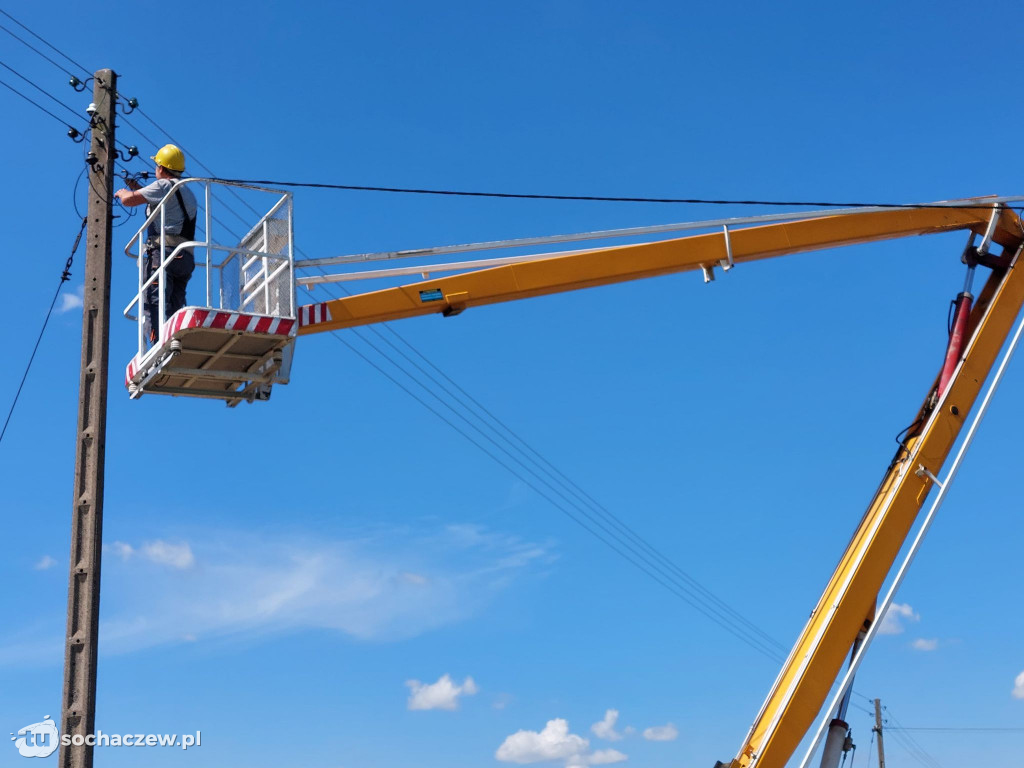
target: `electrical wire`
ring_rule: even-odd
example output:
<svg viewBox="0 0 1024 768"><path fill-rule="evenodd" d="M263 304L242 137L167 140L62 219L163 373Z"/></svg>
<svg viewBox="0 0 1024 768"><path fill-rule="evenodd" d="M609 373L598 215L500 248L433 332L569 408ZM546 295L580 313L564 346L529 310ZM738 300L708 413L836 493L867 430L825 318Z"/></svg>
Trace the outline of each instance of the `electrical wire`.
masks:
<svg viewBox="0 0 1024 768"><path fill-rule="evenodd" d="M716 596L657 549L526 442L522 437L477 400L425 355L411 344L387 323L382 323L384 329L440 376L451 388L430 373L386 339L376 326L367 327L424 374L464 408L476 415L489 430L513 446L537 469L552 481L563 486L579 502L600 517L640 551L671 571L704 599L716 605L722 612L781 652L788 652L787 648Z"/></svg>
<svg viewBox="0 0 1024 768"><path fill-rule="evenodd" d="M518 470L431 404L375 362L335 331L330 334L337 340L470 442L497 463L581 527L658 583L712 621L721 626L750 647L775 661L780 657L773 651L720 618L713 610L702 605L656 568L650 566L650 561L642 556L634 556L635 550L613 535L603 535L608 529L596 522L593 527L588 523L594 520L585 513L577 515L570 504L560 502L554 496L566 497L547 483L540 483L551 488L552 493L547 492L531 479L531 472ZM383 356L387 357L375 345L360 334L356 334L363 342ZM507 450L498 445L499 452L508 454ZM512 457L521 467L522 462ZM487 439L491 444L496 444L494 440ZM458 415L457 411L447 407Z"/></svg>
<svg viewBox="0 0 1024 768"><path fill-rule="evenodd" d="M88 220L87 217L83 217L80 229L76 237L70 254L66 261L64 269L31 354L9 410L2 429L0 429L0 442L2 442L35 357L63 285L70 279L70 271L74 256L78 248Z"/></svg>
<svg viewBox="0 0 1024 768"><path fill-rule="evenodd" d="M87 75L91 74L86 68L36 33L3 9L0 9L0 13L8 18L20 27L71 63L80 69ZM73 76L72 73L65 69L60 65L44 56L49 61L69 75ZM36 52L43 56L38 50Z"/></svg>
<svg viewBox="0 0 1024 768"><path fill-rule="evenodd" d="M882 708L886 713L888 720L895 724L895 729L890 725L886 730L893 738L919 762L929 768L941 768L941 764L928 751L923 748L911 734L907 733L898 719L888 706Z"/></svg>
<svg viewBox="0 0 1024 768"><path fill-rule="evenodd" d="M242 224L248 226L249 220L233 208L217 197L215 193L212 195L219 205L235 216ZM179 144L174 138L141 109L137 107L136 111L152 124L172 142L176 144L184 150L183 145ZM161 146L142 131L133 123L123 116L122 117L127 124L156 150ZM261 215L234 190L230 188L227 190L253 211L257 216ZM193 154L189 152L189 157L212 176L212 171L206 166Z"/></svg>
<svg viewBox="0 0 1024 768"><path fill-rule="evenodd" d="M873 727L871 731L871 736L869 740L869 744L866 753L866 759L870 761L871 746L872 748L875 737L875 731ZM850 767L852 768L852 763Z"/></svg>
<svg viewBox="0 0 1024 768"><path fill-rule="evenodd" d="M136 111L166 137L169 141L186 151L184 145L180 142L145 112L142 108L137 106ZM234 189L229 187L228 191L254 214L260 216L259 212ZM220 199L219 204L231 213L242 223L247 226L250 221ZM193 153L188 151L188 154L197 165L208 173L211 178L215 176L214 172ZM154 148L159 148L158 144L151 139L146 138ZM132 126L138 132L145 137L138 129Z"/></svg>
<svg viewBox="0 0 1024 768"><path fill-rule="evenodd" d="M918 727L890 726L889 731L896 731L937 732L960 733L1015 733L1024 732L1024 728L1020 727Z"/></svg>
<svg viewBox="0 0 1024 768"><path fill-rule="evenodd" d="M624 523L599 505L585 503L586 495L573 494L570 484L558 479L558 474L548 471L545 478L542 465L535 461L529 466L529 454L491 427L494 437L479 426L488 423L462 399L371 327L374 333L431 381L432 385L407 369L360 331L349 329L357 338L394 366L433 399L429 402L377 364L336 332L332 332L335 338L501 466L589 533L714 623L775 662L782 662L785 647L765 633L669 560ZM436 385L469 414L469 419L435 390ZM392 330L395 336L412 349L414 348ZM421 358L429 362L425 356L416 351Z"/></svg>
<svg viewBox="0 0 1024 768"><path fill-rule="evenodd" d="M421 188L395 187L255 179L238 179L216 178L214 180L229 183L284 187L427 195L487 198L578 201L685 204L760 206L838 208L882 208L905 209L938 208L967 209L991 209L993 205L972 203L954 206L943 204L926 203L918 204L862 202L752 200L735 199L675 198L519 193Z"/></svg>
<svg viewBox="0 0 1024 768"><path fill-rule="evenodd" d="M7 88L14 93L32 104L66 127L71 128L69 122L61 118L48 109L2 80L0 80L0 84Z"/></svg>
<svg viewBox="0 0 1024 768"><path fill-rule="evenodd" d="M19 36L0 23L0 28L32 50L40 56L73 78L75 76L72 72L43 53Z"/></svg>
<svg viewBox="0 0 1024 768"><path fill-rule="evenodd" d="M0 65L24 81L56 103L68 110L77 117L81 119L82 115L74 109L51 94L34 82L1 60Z"/></svg>
<svg viewBox="0 0 1024 768"><path fill-rule="evenodd" d="M76 214L83 219L86 218L79 209L77 197L79 185L83 175L88 167L84 165L76 179L73 187L72 200Z"/></svg>

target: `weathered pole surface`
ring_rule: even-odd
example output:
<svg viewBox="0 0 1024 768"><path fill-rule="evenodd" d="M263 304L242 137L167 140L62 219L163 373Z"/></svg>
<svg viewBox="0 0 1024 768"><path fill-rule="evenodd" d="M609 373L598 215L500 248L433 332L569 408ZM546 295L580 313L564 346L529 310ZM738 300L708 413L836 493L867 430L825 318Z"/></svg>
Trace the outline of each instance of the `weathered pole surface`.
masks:
<svg viewBox="0 0 1024 768"><path fill-rule="evenodd" d="M880 700L876 698L874 702L876 724L874 730L877 735L877 747L879 768L885 768L884 750L883 743L883 729Z"/></svg>
<svg viewBox="0 0 1024 768"><path fill-rule="evenodd" d="M87 171L89 189L80 386L69 571L68 604L60 736L94 734L95 716L100 590L110 307L112 214L115 145L116 74L108 68L94 74L91 150ZM60 768L92 768L93 746L62 745L59 751Z"/></svg>

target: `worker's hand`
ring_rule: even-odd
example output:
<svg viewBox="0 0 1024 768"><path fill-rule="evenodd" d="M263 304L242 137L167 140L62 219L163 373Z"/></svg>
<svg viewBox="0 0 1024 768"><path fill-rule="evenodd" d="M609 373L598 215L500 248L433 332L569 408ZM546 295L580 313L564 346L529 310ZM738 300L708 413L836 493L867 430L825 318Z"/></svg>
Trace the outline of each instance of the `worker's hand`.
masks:
<svg viewBox="0 0 1024 768"><path fill-rule="evenodd" d="M126 197L131 196L133 191L127 188L123 188L115 191L115 196L119 201L123 203Z"/></svg>

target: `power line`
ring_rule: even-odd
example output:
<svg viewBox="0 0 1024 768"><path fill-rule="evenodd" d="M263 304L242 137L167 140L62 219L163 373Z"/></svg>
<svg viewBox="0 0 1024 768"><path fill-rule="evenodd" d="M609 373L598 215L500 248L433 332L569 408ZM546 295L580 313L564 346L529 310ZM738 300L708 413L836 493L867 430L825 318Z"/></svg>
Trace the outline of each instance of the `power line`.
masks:
<svg viewBox="0 0 1024 768"><path fill-rule="evenodd" d="M460 397L385 339L375 326L368 327L407 360L424 373L444 391L470 413L476 408L476 415L485 426L512 446L518 445L517 450L550 479L562 486L580 503L588 507L645 554L649 556L680 578L692 588L728 616L737 621L772 646L785 653L788 649L715 595L658 550L570 478L529 444L517 433L463 388L431 360L410 343L387 323L382 323L383 327L460 393Z"/></svg>
<svg viewBox="0 0 1024 768"><path fill-rule="evenodd" d="M120 119L124 121L128 126L147 142L157 150L160 146L152 139L144 133L125 115L120 115ZM136 111L142 111L137 109Z"/></svg>
<svg viewBox="0 0 1024 768"><path fill-rule="evenodd" d="M26 380L62 287L70 278L70 270L74 256L78 248L87 223L87 217L83 217L80 229L66 263L59 282L24 372L4 423L3 427L0 431L0 443L3 439Z"/></svg>
<svg viewBox="0 0 1024 768"><path fill-rule="evenodd" d="M31 80L4 62L0 61L0 65L17 76L53 101L66 109L79 118L83 117L80 113L48 92Z"/></svg>
<svg viewBox="0 0 1024 768"><path fill-rule="evenodd" d="M690 198L675 198L519 193L421 188L393 187L310 182L300 182L259 179L236 179L217 178L213 180L230 183L285 187L427 195L487 198L575 201L724 205L752 206L866 208L919 209L923 208L992 209L992 204L969 204L954 206L942 204L922 204L859 202L758 200Z"/></svg>
<svg viewBox="0 0 1024 768"><path fill-rule="evenodd" d="M640 556L634 556L635 550L613 535L607 536L595 528L608 529L598 523L593 527L587 522L594 523L593 518L578 509L586 520L575 514L570 505L561 503L531 480L529 471L522 472L508 463L461 427L377 364L351 344L337 332L331 332L336 339L453 429L560 511L629 562L702 614L728 631L747 645L774 660L778 660L778 655L749 635L728 625L710 609L700 604L657 568L650 567L649 561ZM356 334L362 341L387 359L387 355L360 334ZM562 495L557 490L552 488L555 495ZM486 440L496 445L495 440ZM502 452L509 453L497 445ZM451 410L457 413L451 406L447 406Z"/></svg>
<svg viewBox="0 0 1024 768"><path fill-rule="evenodd" d="M0 13L10 19L16 24L68 61L80 69L88 75L92 74L86 68L26 26L4 10L0 9ZM49 59L47 59L71 76L72 74L55 62Z"/></svg>
<svg viewBox="0 0 1024 768"><path fill-rule="evenodd" d="M140 108L136 108L136 111L174 144L180 147L184 150L184 145L175 138L144 111ZM259 212L234 189L229 187L228 191L254 214L260 216ZM212 169L204 163L193 153L189 152L189 154L195 162L198 165L209 174L211 178L216 176ZM222 201L219 203L230 212L244 224L248 224L248 220L232 208ZM158 148L160 146L150 140L154 147Z"/></svg>
<svg viewBox="0 0 1024 768"><path fill-rule="evenodd" d="M1013 733L1024 732L1024 727L918 727L890 726L889 731L943 732L956 733Z"/></svg>
<svg viewBox="0 0 1024 768"><path fill-rule="evenodd" d="M403 373L480 438L474 436L364 355L334 331L335 337L393 383L451 427L493 460L527 485L561 512L633 565L709 619L754 649L776 662L781 661L783 657L776 648L786 650L780 644L692 578L605 509L604 514L577 498L573 499L568 485L548 472L549 480L510 451L509 446L526 458L527 453L515 447L511 440L503 438L505 445L485 432L421 379L408 370L365 336L354 329L349 329L355 336ZM469 405L408 358L403 356L444 391L474 418L486 423ZM372 331L383 339L381 334L371 327ZM487 444L497 449L497 453L489 448Z"/></svg>
<svg viewBox="0 0 1024 768"><path fill-rule="evenodd" d="M898 718L894 715L889 707L884 707L887 717L895 726L887 724L886 733L890 733L917 761L929 768L941 768L939 761L920 745L914 737L903 728Z"/></svg>
<svg viewBox="0 0 1024 768"><path fill-rule="evenodd" d="M0 84L27 101L39 109L44 112L63 125L71 129L71 127L67 121L54 114L54 113L31 98L22 93L4 81L0 80Z"/></svg>
<svg viewBox="0 0 1024 768"><path fill-rule="evenodd" d="M75 78L75 76L72 72L43 53L19 36L0 23L0 28L32 50L40 56L70 76Z"/></svg>

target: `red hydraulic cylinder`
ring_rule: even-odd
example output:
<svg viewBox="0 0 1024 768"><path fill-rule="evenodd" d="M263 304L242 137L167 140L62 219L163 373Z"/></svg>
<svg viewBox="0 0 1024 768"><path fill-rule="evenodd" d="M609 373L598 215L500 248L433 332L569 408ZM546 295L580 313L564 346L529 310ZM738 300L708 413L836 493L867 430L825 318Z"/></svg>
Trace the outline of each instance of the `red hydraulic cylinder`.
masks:
<svg viewBox="0 0 1024 768"><path fill-rule="evenodd" d="M963 349L966 339L967 325L971 310L973 298L971 294L965 291L958 296L955 303L955 312L937 392L938 399L942 397L946 390L963 353Z"/></svg>

